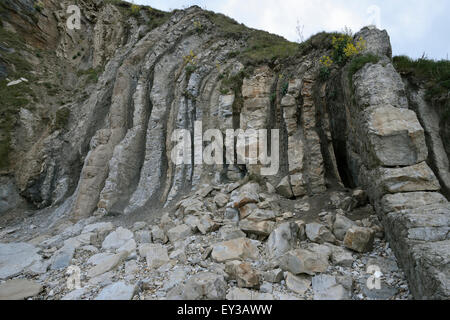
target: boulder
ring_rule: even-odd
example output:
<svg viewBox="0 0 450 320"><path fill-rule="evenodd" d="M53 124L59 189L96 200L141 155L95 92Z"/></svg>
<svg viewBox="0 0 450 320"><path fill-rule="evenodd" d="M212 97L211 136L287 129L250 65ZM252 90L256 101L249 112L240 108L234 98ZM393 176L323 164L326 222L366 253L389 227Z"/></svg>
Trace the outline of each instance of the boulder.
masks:
<svg viewBox="0 0 450 320"><path fill-rule="evenodd" d="M313 223L309 224L306 224L306 230L305 228L307 238L311 241L317 243L322 244L326 242L334 243L336 240L335 238L328 228L318 223Z"/></svg>
<svg viewBox="0 0 450 320"><path fill-rule="evenodd" d="M223 276L209 272L204 272L195 275L188 279L184 285L180 284L168 292L167 298L171 300L224 300L226 295L227 285L223 277Z"/></svg>
<svg viewBox="0 0 450 320"><path fill-rule="evenodd" d="M84 288L80 288L82 289L76 289L65 295L60 299L63 301L72 301L81 300L82 296L86 293L86 289Z"/></svg>
<svg viewBox="0 0 450 320"><path fill-rule="evenodd" d="M251 220L246 219L241 221L240 220L239 226L243 232L250 234L253 234L266 237L267 236L272 232L275 226L275 222L269 221L262 221L258 222Z"/></svg>
<svg viewBox="0 0 450 320"><path fill-rule="evenodd" d="M219 229L219 233L220 239L226 241L241 238L245 238L246 234L238 227L230 225L225 225Z"/></svg>
<svg viewBox="0 0 450 320"><path fill-rule="evenodd" d="M180 249L177 249L170 253L169 258L173 260L177 260L178 262L183 263L187 260L187 257L185 251Z"/></svg>
<svg viewBox="0 0 450 320"><path fill-rule="evenodd" d="M245 219L246 218L254 211L258 209L258 206L254 203L249 203L251 204L247 204L239 208L239 216L241 220Z"/></svg>
<svg viewBox="0 0 450 320"><path fill-rule="evenodd" d="M215 222L213 221L209 215L203 215L199 220L197 227L200 232L205 235L205 234L216 231L219 227L219 225Z"/></svg>
<svg viewBox="0 0 450 320"><path fill-rule="evenodd" d="M168 230L167 235L171 243L174 243L180 240L183 240L192 235L192 230L188 225L184 224L177 226Z"/></svg>
<svg viewBox="0 0 450 320"><path fill-rule="evenodd" d="M356 227L354 226L348 230L344 239L344 243L345 247L357 252L361 253L370 252L373 248L374 238L375 234L373 230L368 228L362 227Z"/></svg>
<svg viewBox="0 0 450 320"><path fill-rule="evenodd" d="M75 251L75 247L69 245L65 245L54 254L51 259L51 264L50 269L53 270L59 270L67 268L70 265L74 255Z"/></svg>
<svg viewBox="0 0 450 320"><path fill-rule="evenodd" d="M116 250L126 244L129 240L133 239L133 234L130 230L120 227L114 231L109 234L105 239L102 244L102 248L106 250Z"/></svg>
<svg viewBox="0 0 450 320"><path fill-rule="evenodd" d="M259 198L260 186L256 183L248 183L232 193L231 198L233 203L233 207L237 209L250 203L257 203L259 202Z"/></svg>
<svg viewBox="0 0 450 320"><path fill-rule="evenodd" d="M164 244L167 243L168 239L163 229L156 225L151 228L151 230L152 240L155 242Z"/></svg>
<svg viewBox="0 0 450 320"><path fill-rule="evenodd" d="M333 225L333 232L337 239L341 241L343 241L346 233L351 227L356 226L355 222L342 215L338 214L337 214L335 218L335 221Z"/></svg>
<svg viewBox="0 0 450 320"><path fill-rule="evenodd" d="M307 193L307 184L304 178L303 174L295 174L290 176L290 181L291 183L293 196L298 197L302 197L306 195Z"/></svg>
<svg viewBox="0 0 450 320"><path fill-rule="evenodd" d="M270 270L263 273L263 280L271 283L280 283L284 278L284 274L282 269L273 269L275 270Z"/></svg>
<svg viewBox="0 0 450 320"><path fill-rule="evenodd" d="M261 209L257 208L259 209L252 210L248 216L246 216L246 219L258 222L271 220L275 220L277 216L277 215L274 211L270 210ZM242 217L241 215L241 219L243 219Z"/></svg>
<svg viewBox="0 0 450 320"><path fill-rule="evenodd" d="M313 275L317 273L322 273L326 271L329 266L328 260L330 255L318 250L304 249L297 249L295 250L291 250L281 257L280 262L280 268L284 270L292 273L295 275L302 274L306 274Z"/></svg>
<svg viewBox="0 0 450 320"><path fill-rule="evenodd" d="M226 206L229 200L229 196L223 193L218 193L214 198L214 202L215 202L218 208L222 208Z"/></svg>
<svg viewBox="0 0 450 320"><path fill-rule="evenodd" d="M302 295L308 290L311 285L311 281L309 277L303 276L296 276L289 272L287 272L286 279L286 284L287 288L296 293L300 295Z"/></svg>
<svg viewBox="0 0 450 320"><path fill-rule="evenodd" d="M10 243L6 244L0 243L0 279L7 279L18 275L24 271L24 269L28 267L41 260L41 256L38 253L39 249L32 245L27 243Z"/></svg>
<svg viewBox="0 0 450 320"><path fill-rule="evenodd" d="M142 244L139 248L139 252L140 256L146 258L147 264L149 268L156 269L164 265L170 261L168 254L167 248L160 244Z"/></svg>
<svg viewBox="0 0 450 320"><path fill-rule="evenodd" d="M224 215L224 220L228 220L234 222L238 222L239 220L239 216L240 214L238 210L234 208L226 208Z"/></svg>
<svg viewBox="0 0 450 320"><path fill-rule="evenodd" d="M183 200L178 203L178 207L184 215L187 215L196 214L204 211L204 205L202 201L196 198L188 198L184 200Z"/></svg>
<svg viewBox="0 0 450 320"><path fill-rule="evenodd" d="M87 272L88 277L93 278L98 276L115 269L128 257L129 253L127 252L123 252L112 255L104 257L105 258L101 260L96 262L96 265Z"/></svg>
<svg viewBox="0 0 450 320"><path fill-rule="evenodd" d="M213 249L211 255L213 260L220 263L233 260L241 260L250 259L255 260L259 259L259 252L257 246L259 242L245 238L238 238L240 239L235 239L213 245Z"/></svg>
<svg viewBox="0 0 450 320"><path fill-rule="evenodd" d="M133 225L132 231L134 231L134 232L146 229L147 225L147 223L143 221L137 221L139 222L135 222Z"/></svg>
<svg viewBox="0 0 450 320"><path fill-rule="evenodd" d="M101 223L96 223L88 225L83 228L82 233L103 233L110 232L114 229L114 225L110 222L99 222Z"/></svg>
<svg viewBox="0 0 450 320"><path fill-rule="evenodd" d="M330 244L331 252L331 260L334 265L345 267L352 267L354 260L352 253L344 248L336 246L331 246Z"/></svg>
<svg viewBox="0 0 450 320"><path fill-rule="evenodd" d="M314 300L347 300L351 299L351 293L342 285L338 283L335 276L327 275L318 275L312 278L312 286L314 294Z"/></svg>
<svg viewBox="0 0 450 320"><path fill-rule="evenodd" d="M237 282L238 287L245 288L254 288L258 289L260 285L260 278L258 272L252 268L252 266L248 263L242 262L244 263L239 263L235 268L235 275Z"/></svg>
<svg viewBox="0 0 450 320"><path fill-rule="evenodd" d="M363 38L366 42L366 46L362 53L367 55L368 53L380 56L381 57L385 56L391 59L392 55L392 49L390 40L388 32L385 30L380 30L373 27L370 26L362 28L358 33L355 34L355 39Z"/></svg>
<svg viewBox="0 0 450 320"><path fill-rule="evenodd" d="M138 243L151 243L152 241L152 236L151 231L147 230L140 230L135 232L135 238Z"/></svg>
<svg viewBox="0 0 450 320"><path fill-rule="evenodd" d="M290 198L289 199L294 197L290 182L290 180L289 176L287 176L283 178L277 186L276 189L277 193L286 198Z"/></svg>
<svg viewBox="0 0 450 320"><path fill-rule="evenodd" d="M34 297L38 295L43 289L42 285L34 281L23 279L15 279L13 280L9 280L1 284L0 285L0 300L22 300Z"/></svg>
<svg viewBox="0 0 450 320"><path fill-rule="evenodd" d="M98 295L94 300L131 300L136 292L136 286L127 284L123 281L120 281L109 285L102 289Z"/></svg>
<svg viewBox="0 0 450 320"><path fill-rule="evenodd" d="M274 230L270 235L268 240L266 244L266 250L267 254L271 259L280 257L293 248L296 242L298 231L298 225L294 223L283 223Z"/></svg>
<svg viewBox="0 0 450 320"><path fill-rule="evenodd" d="M250 301L254 300L265 301L273 301L275 297L271 294L267 293L262 293L257 291L253 291L248 289L240 288L232 288L230 290L226 296L226 300L235 301Z"/></svg>

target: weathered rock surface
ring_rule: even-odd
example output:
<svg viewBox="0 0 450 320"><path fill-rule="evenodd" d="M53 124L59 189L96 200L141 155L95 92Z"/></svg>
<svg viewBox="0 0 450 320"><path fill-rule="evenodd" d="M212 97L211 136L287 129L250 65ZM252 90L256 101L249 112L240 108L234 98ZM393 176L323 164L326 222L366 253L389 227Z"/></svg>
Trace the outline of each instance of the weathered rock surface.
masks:
<svg viewBox="0 0 450 320"><path fill-rule="evenodd" d="M312 278L312 286L314 293L314 300L350 300L350 295L346 288L340 284L338 284L336 279L334 276L322 275L318 275Z"/></svg>
<svg viewBox="0 0 450 320"><path fill-rule="evenodd" d="M321 273L326 271L329 265L328 260L330 255L318 250L309 249L298 249L287 252L280 260L280 266L283 270L288 271L295 275L302 274L306 274L313 275L317 273Z"/></svg>
<svg viewBox="0 0 450 320"><path fill-rule="evenodd" d="M31 298L37 296L43 289L42 285L32 281L23 279L16 279L14 280L9 280L2 284L0 284L0 300L23 300L27 298Z"/></svg>
<svg viewBox="0 0 450 320"><path fill-rule="evenodd" d="M101 261L98 262L94 267L89 270L87 276L93 278L112 270L117 267L125 260L128 255L128 252L124 252L109 256L107 257Z"/></svg>
<svg viewBox="0 0 450 320"><path fill-rule="evenodd" d="M372 177L371 179L376 184L374 190L379 194L424 191L440 191L440 184L433 172L425 162L419 164L407 167L399 168L381 168L371 173Z"/></svg>
<svg viewBox="0 0 450 320"><path fill-rule="evenodd" d="M372 107L366 111L367 117L369 147L374 151L373 159L369 159L369 164L387 166L407 166L416 164L426 160L428 153L426 145L424 132L418 120L416 115L413 111L394 107L383 106L378 108Z"/></svg>
<svg viewBox="0 0 450 320"><path fill-rule="evenodd" d="M130 300L133 298L135 291L135 286L131 285L127 285L126 283L121 281L110 285L104 288L95 299L96 300Z"/></svg>
<svg viewBox="0 0 450 320"><path fill-rule="evenodd" d="M298 232L298 226L294 223L283 223L271 233L267 242L266 246L267 254L272 258L279 258L287 252L291 250L295 244Z"/></svg>
<svg viewBox="0 0 450 320"><path fill-rule="evenodd" d="M139 247L139 251L140 255L146 259L149 268L158 268L169 262L169 258L167 248L162 245L158 244L144 244Z"/></svg>
<svg viewBox="0 0 450 320"><path fill-rule="evenodd" d="M443 204L448 202L442 194L434 192L412 192L410 193L399 193L391 195L387 195L382 198L381 203L381 208L384 213L388 213L396 211L402 211L402 210L419 208L424 206L442 203Z"/></svg>
<svg viewBox="0 0 450 320"><path fill-rule="evenodd" d="M351 227L356 226L355 222L342 215L338 214L335 218L335 221L333 225L333 232L337 239L343 241L346 233Z"/></svg>
<svg viewBox="0 0 450 320"><path fill-rule="evenodd" d="M307 224L305 229L307 238L311 241L317 243L322 244L326 242L334 243L336 239L333 235L330 230L323 225L318 223L310 223L312 224Z"/></svg>
<svg viewBox="0 0 450 320"><path fill-rule="evenodd" d="M375 234L372 229L361 227L355 227L350 228L347 232L344 239L344 245L348 248L355 251L362 253L367 252L372 250L374 239Z"/></svg>
<svg viewBox="0 0 450 320"><path fill-rule="evenodd" d="M287 272L286 280L286 284L287 288L296 293L301 295L305 293L309 288L311 285L311 281L308 277L304 276L296 276L289 272Z"/></svg>
<svg viewBox="0 0 450 320"><path fill-rule="evenodd" d="M167 234L168 237L171 242L174 243L179 240L183 240L184 239L192 234L192 231L190 227L186 225L180 225L178 226L173 228L168 231Z"/></svg>
<svg viewBox="0 0 450 320"><path fill-rule="evenodd" d="M272 294L256 292L257 291L252 291L248 289L236 288L232 288L226 296L226 300L236 301L257 300L267 300L269 301L274 299L273 295Z"/></svg>
<svg viewBox="0 0 450 320"><path fill-rule="evenodd" d="M186 283L175 288L168 293L168 297L171 299L194 300L224 300L226 295L227 287L226 283L222 276L207 272L203 272L205 273L200 273L190 278Z"/></svg>
<svg viewBox="0 0 450 320"><path fill-rule="evenodd" d="M255 271L249 263L241 263L236 266L235 271L236 280L237 280L238 287L245 288L254 288L259 289L260 283L260 278L259 274Z"/></svg>
<svg viewBox="0 0 450 320"><path fill-rule="evenodd" d="M7 279L15 276L21 273L24 269L41 260L41 257L37 254L39 250L32 245L25 243L18 243L4 244L0 243L0 279Z"/></svg>
<svg viewBox="0 0 450 320"><path fill-rule="evenodd" d="M105 249L117 250L118 249L124 245L130 240L133 239L133 234L130 230L120 227L115 231L111 232L105 239L102 244L102 247Z"/></svg>
<svg viewBox="0 0 450 320"><path fill-rule="evenodd" d="M213 247L211 255L214 260L218 262L224 262L234 260L243 260L250 259L257 260L259 257L259 252L257 246L259 242L244 238L239 238L237 239L231 240L213 245Z"/></svg>

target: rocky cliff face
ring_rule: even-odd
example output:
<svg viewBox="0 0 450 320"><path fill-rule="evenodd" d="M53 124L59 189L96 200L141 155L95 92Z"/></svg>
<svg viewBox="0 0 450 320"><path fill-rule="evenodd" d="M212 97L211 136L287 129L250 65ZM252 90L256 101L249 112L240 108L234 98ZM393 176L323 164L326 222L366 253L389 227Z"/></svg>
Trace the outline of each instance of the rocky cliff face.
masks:
<svg viewBox="0 0 450 320"><path fill-rule="evenodd" d="M386 236L408 278L411 291L416 298L445 299L449 297L449 242L450 209L446 197L450 189L449 152L438 115L423 97L423 92L404 82L393 66L389 36L387 32L365 27L354 38L366 40L364 54L378 57L353 71L349 65L333 69L328 79L319 78L319 59L331 50L331 35L322 34L299 46L263 32L248 29L224 17L193 7L168 14L144 7L133 13L129 5L92 0L77 1L82 13L82 30L68 29L66 9L70 1L4 1L0 4L1 30L0 56L1 104L0 149L1 163L0 210L4 224L17 224L24 214L31 217L38 228L25 236L28 240L73 223L72 230L96 220L117 218L121 221L136 221L137 217L158 218L164 213L175 213L181 219L209 212L221 221L237 221L244 234L267 238L278 245L275 227L282 219L266 216L248 220L245 211L252 212L261 199L253 193L258 189L290 205L328 195L333 191L360 188L367 191L370 201L386 230ZM187 130L195 142L197 125L201 120L203 133L210 129L279 130L280 168L274 175L262 175L262 164L174 164L172 133L179 129ZM341 239L329 239L321 230L319 242L347 241L347 248L358 251L351 243L351 235L362 231L346 229ZM221 258L223 248L213 247L212 259L220 263L236 259ZM207 234L214 229L206 219L193 228ZM183 232L184 224L168 235L174 245ZM77 235L71 231L51 244ZM330 215L332 231L338 219L335 213ZM284 265L283 269L296 274L295 267ZM162 229L162 239L170 228ZM355 192L352 203L359 203ZM317 237L310 235L308 239L317 242Z"/></svg>

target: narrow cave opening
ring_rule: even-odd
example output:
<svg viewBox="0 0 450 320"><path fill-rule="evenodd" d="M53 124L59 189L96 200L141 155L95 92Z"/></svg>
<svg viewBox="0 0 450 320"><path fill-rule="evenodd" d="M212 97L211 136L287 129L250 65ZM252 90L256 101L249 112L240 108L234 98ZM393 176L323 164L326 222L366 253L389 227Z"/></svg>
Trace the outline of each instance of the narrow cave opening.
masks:
<svg viewBox="0 0 450 320"><path fill-rule="evenodd" d="M335 141L334 146L337 168L343 184L347 188L353 189L357 187L350 170L347 152L346 145L345 141Z"/></svg>

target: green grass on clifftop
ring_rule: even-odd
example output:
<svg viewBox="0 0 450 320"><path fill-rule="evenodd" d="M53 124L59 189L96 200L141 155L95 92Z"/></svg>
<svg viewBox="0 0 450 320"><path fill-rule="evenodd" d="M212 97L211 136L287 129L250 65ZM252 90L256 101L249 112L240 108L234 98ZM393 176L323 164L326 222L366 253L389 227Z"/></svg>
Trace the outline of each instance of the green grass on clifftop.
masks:
<svg viewBox="0 0 450 320"><path fill-rule="evenodd" d="M405 56L398 56L393 58L395 68L401 75L409 78L413 84L422 84L426 89L425 97L428 101L441 108L444 121L450 121L450 60L441 60L439 61L422 58L415 60Z"/></svg>
<svg viewBox="0 0 450 320"><path fill-rule="evenodd" d="M141 20L141 13L145 13L148 18L148 27L152 30L158 27L168 20L172 13L155 9L149 6L140 5L136 5L125 1L117 0L105 0L105 3L111 4L116 6L122 14L126 17L134 16L136 19Z"/></svg>
<svg viewBox="0 0 450 320"><path fill-rule="evenodd" d="M442 60L438 61L422 58L415 60L405 56L398 56L393 58L395 69L404 76L413 77L413 79L424 84L427 89L427 99L443 95L448 95L450 88L450 61L446 60Z"/></svg>
<svg viewBox="0 0 450 320"><path fill-rule="evenodd" d="M212 23L214 23L223 37L238 40L242 39L247 41L248 45L247 48L240 52L237 52L233 55L245 64L252 64L256 65L261 63L274 61L274 60L279 58L281 59L290 57L296 55L299 51L299 44L291 42L277 35L262 31L249 28L224 15L208 11L207 14Z"/></svg>

